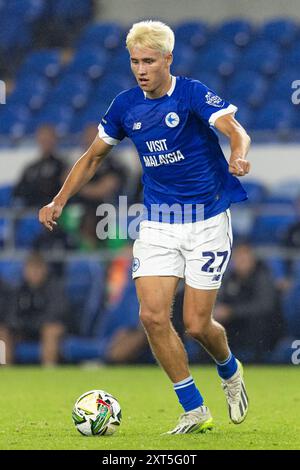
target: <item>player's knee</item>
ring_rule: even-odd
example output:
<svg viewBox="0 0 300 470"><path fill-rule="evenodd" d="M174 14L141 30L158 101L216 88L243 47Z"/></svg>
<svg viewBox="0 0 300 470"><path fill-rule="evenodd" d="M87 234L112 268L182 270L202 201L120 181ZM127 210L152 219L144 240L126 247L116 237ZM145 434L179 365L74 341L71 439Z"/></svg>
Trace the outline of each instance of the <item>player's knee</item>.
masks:
<svg viewBox="0 0 300 470"><path fill-rule="evenodd" d="M186 322L185 323L185 330L187 334L193 338L200 340L200 339L205 337L209 328L210 322L211 321L204 318L199 318Z"/></svg>
<svg viewBox="0 0 300 470"><path fill-rule="evenodd" d="M161 330L165 329L168 325L169 321L165 312L161 312L153 311L149 309L142 309L140 312L140 319L146 331Z"/></svg>

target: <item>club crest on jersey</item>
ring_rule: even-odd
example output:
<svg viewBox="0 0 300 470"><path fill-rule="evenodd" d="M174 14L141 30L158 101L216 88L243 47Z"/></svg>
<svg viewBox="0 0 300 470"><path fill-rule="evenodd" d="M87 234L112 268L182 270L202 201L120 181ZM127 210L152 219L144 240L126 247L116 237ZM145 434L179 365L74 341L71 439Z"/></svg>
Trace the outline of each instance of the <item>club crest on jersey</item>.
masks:
<svg viewBox="0 0 300 470"><path fill-rule="evenodd" d="M224 101L218 96L209 91L208 91L206 95L205 96L207 105L208 104L217 107L223 107L224 103Z"/></svg>
<svg viewBox="0 0 300 470"><path fill-rule="evenodd" d="M174 112L169 112L171 113L168 113L165 119L165 124L166 122L167 126L172 128L177 126L179 124L180 120L178 115Z"/></svg>
<svg viewBox="0 0 300 470"><path fill-rule="evenodd" d="M137 271L137 270L140 266L140 262L139 258L133 258L132 265L132 270L133 272Z"/></svg>

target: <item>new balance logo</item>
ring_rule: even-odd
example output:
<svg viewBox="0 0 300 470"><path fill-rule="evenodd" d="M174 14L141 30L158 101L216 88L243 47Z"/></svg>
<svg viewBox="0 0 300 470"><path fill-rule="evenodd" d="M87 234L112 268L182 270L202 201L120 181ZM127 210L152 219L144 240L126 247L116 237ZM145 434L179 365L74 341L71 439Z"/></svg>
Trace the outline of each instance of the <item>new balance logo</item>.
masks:
<svg viewBox="0 0 300 470"><path fill-rule="evenodd" d="M135 124L134 122L133 129L133 130L137 130L141 129L142 123L140 122L136 122Z"/></svg>
<svg viewBox="0 0 300 470"><path fill-rule="evenodd" d="M216 275L212 278L213 279L211 280L216 282L220 280L221 276L222 275Z"/></svg>

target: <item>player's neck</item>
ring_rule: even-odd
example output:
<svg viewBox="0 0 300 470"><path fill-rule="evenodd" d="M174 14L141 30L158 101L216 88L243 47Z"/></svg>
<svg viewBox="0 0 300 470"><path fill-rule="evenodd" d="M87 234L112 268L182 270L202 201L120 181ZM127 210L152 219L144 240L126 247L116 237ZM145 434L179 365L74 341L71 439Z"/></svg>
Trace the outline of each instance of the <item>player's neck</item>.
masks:
<svg viewBox="0 0 300 470"><path fill-rule="evenodd" d="M161 86L160 86L154 90L146 93L147 98L152 99L156 99L162 97L166 95L170 89L172 85L172 77L173 76L169 75L166 81L161 84Z"/></svg>

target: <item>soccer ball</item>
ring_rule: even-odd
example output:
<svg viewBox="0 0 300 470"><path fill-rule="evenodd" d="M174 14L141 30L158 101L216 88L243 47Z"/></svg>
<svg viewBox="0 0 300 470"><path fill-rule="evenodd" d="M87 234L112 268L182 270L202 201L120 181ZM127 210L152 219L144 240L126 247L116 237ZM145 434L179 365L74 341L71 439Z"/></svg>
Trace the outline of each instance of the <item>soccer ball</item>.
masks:
<svg viewBox="0 0 300 470"><path fill-rule="evenodd" d="M110 394L102 390L93 390L85 393L79 397L74 406L72 413L72 418L76 428L82 434L87 436L98 435L110 435L114 434L120 425L122 415L121 414L121 408L119 402Z"/></svg>

